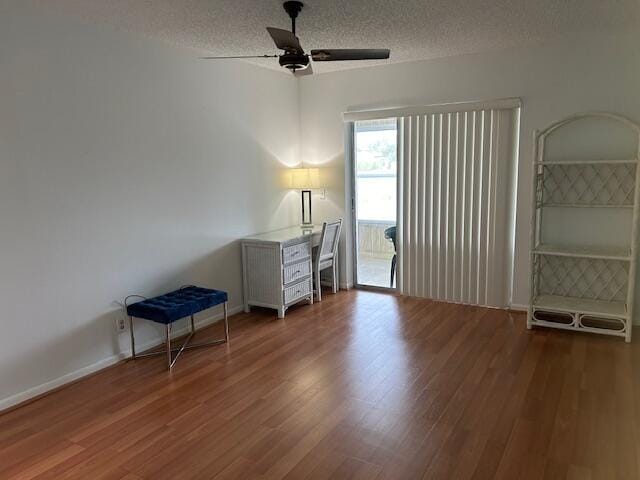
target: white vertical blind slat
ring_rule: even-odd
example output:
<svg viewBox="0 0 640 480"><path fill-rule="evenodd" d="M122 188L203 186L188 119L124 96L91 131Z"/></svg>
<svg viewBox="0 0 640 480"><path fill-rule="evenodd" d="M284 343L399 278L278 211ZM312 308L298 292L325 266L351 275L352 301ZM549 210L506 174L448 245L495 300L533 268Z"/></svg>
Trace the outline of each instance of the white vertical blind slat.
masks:
<svg viewBox="0 0 640 480"><path fill-rule="evenodd" d="M417 218L417 245L425 245L425 197L427 173L426 169L427 165L425 156L426 142L426 116L422 114L419 118L419 139L417 143L419 147L418 156L418 164L420 169L420 173L417 179L417 203L418 207ZM418 248L418 254L416 259L417 291L416 296L425 297L425 248Z"/></svg>
<svg viewBox="0 0 640 480"><path fill-rule="evenodd" d="M437 147L438 176L437 179L438 185L437 220L433 227L437 234L437 269L435 274L437 290L437 298L443 298L445 294L446 284L446 272L444 251L446 246L446 191L445 187L446 171L446 148L444 138L445 134L444 127L445 118L443 114L438 114Z"/></svg>
<svg viewBox="0 0 640 480"><path fill-rule="evenodd" d="M411 271L410 267L411 261L411 254L410 227L412 223L411 216L411 204L410 200L412 194L410 184L412 174L411 169L411 135L412 121L411 117L405 117L403 124L403 159L402 163L403 167L403 175L402 180L403 188L402 217L403 215L402 236L403 248L401 257L402 263L402 268L401 272L402 280L402 287L401 291L411 294L412 286L410 280Z"/></svg>
<svg viewBox="0 0 640 480"><path fill-rule="evenodd" d="M420 250L418 240L418 230L420 225L418 185L421 173L419 158L420 137L419 133L420 117L416 116L412 118L412 139L416 139L411 143L411 168L412 176L411 183L412 216L416 220L410 225L412 246L411 253L411 295L415 296L419 296L420 286L418 280L418 270L421 270L421 266L418 260Z"/></svg>
<svg viewBox="0 0 640 480"><path fill-rule="evenodd" d="M458 245L459 225L459 205L458 186L459 174L458 151L458 114L453 112L451 120L451 160L452 168L451 175L453 204L451 208L452 223L450 228L451 248L452 253L451 266L451 296L454 301L459 301L459 289L458 285L459 279L459 274L457 271L457 263L459 259Z"/></svg>
<svg viewBox="0 0 640 480"><path fill-rule="evenodd" d="M447 208L448 215L447 222L446 273L447 271L446 290L446 298L455 298L454 280L455 272L455 267L454 263L456 254L455 249L456 206L457 199L456 194L456 172L455 151L455 114L449 113L447 116L447 130L448 150L447 154L448 186L447 197L448 201Z"/></svg>
<svg viewBox="0 0 640 480"><path fill-rule="evenodd" d="M429 298L434 298L435 294L434 288L435 282L434 267L435 251L434 253L435 236L435 232L433 228L434 219L435 185L434 180L435 176L434 161L434 148L435 120L434 115L426 115L428 123L426 142L427 154L426 158L428 175L428 190L425 194L428 202L427 211L427 217L425 221L428 231L426 238L426 243L424 246L427 253L426 258L427 279L428 287L425 296Z"/></svg>
<svg viewBox="0 0 640 480"><path fill-rule="evenodd" d="M479 146L481 151L479 168L480 172L479 181L479 215L478 250L479 254L477 272L478 304L487 305L487 300L486 278L487 262L486 254L487 249L488 213L490 206L488 202L488 167L490 163L490 148L489 144L490 138L490 114L484 110L481 115L482 119L481 124L481 141Z"/></svg>
<svg viewBox="0 0 640 480"><path fill-rule="evenodd" d="M489 157L491 161L488 183L489 185L489 219L487 223L487 253L486 258L487 264L486 275L484 280L487 285L491 282L495 282L499 273L496 271L495 264L492 260L496 254L496 239L498 232L496 228L498 217L498 208L497 201L498 195L497 172L497 166L500 159L497 149L500 129L500 112L496 110L491 110L491 134L490 145L491 153ZM487 304L492 304L497 301L494 289L489 289L488 292L491 296L487 300Z"/></svg>
<svg viewBox="0 0 640 480"><path fill-rule="evenodd" d="M432 189L431 196L432 200L431 207L432 210L430 227L432 235L430 248L431 252L431 298L438 298L439 258L440 232L434 225L439 225L440 199L440 154L439 143L440 133L439 114L435 114L431 116L432 123L431 148L432 178Z"/></svg>
<svg viewBox="0 0 640 480"><path fill-rule="evenodd" d="M468 241L469 255L469 303L478 304L477 291L477 267L478 253L477 249L478 227L478 200L478 188L477 184L479 159L478 142L480 123L478 112L473 112L472 117L471 146L471 163L470 167L471 175L468 185L468 191L470 199L470 233Z"/></svg>
<svg viewBox="0 0 640 480"><path fill-rule="evenodd" d="M469 239L471 228L471 220L470 213L471 201L468 192L468 186L471 172L470 149L469 145L471 132L470 125L471 116L469 112L464 112L464 135L461 140L463 145L463 179L462 194L463 214L461 218L461 226L462 234L460 239L461 249L461 289L460 298L462 303L470 303L469 288L469 283L467 279L469 278Z"/></svg>
<svg viewBox="0 0 640 480"><path fill-rule="evenodd" d="M402 142L401 151L402 198L402 232L399 237L402 265L398 286L404 294L462 303L504 307L508 301L505 283L507 264L503 250L506 229L507 175L509 156L508 142L513 141L510 130L505 134L500 130L513 110L478 110L405 116L400 123Z"/></svg>
<svg viewBox="0 0 640 480"><path fill-rule="evenodd" d="M448 298L449 262L449 205L450 201L449 190L450 145L449 140L449 113L442 115L441 119L442 123L442 134L441 138L442 146L442 162L443 166L441 178L442 186L442 203L441 207L442 211L440 229L442 237L442 249L441 253L442 259L441 263L443 286L441 294L443 298Z"/></svg>

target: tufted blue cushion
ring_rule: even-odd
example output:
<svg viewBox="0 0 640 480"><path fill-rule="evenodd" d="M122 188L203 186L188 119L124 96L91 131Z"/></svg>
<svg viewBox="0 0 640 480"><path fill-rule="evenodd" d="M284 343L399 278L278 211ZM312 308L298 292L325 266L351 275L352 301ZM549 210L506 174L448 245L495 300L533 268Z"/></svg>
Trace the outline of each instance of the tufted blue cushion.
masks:
<svg viewBox="0 0 640 480"><path fill-rule="evenodd" d="M191 286L133 304L127 307L127 311L128 315L135 317L154 321L159 323L168 324L197 313L204 310L223 303L227 301L227 292Z"/></svg>

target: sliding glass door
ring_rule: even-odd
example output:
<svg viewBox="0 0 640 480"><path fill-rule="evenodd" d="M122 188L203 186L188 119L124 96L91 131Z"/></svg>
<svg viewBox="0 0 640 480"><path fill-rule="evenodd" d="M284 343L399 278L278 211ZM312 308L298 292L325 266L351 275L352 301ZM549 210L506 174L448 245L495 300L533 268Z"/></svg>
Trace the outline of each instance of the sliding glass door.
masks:
<svg viewBox="0 0 640 480"><path fill-rule="evenodd" d="M354 195L354 224L356 285L389 288L395 287L396 265L396 223L397 201L397 119L385 119L354 122L354 157L353 161Z"/></svg>
<svg viewBox="0 0 640 480"><path fill-rule="evenodd" d="M509 302L513 271L515 184L518 146L519 102L514 98L495 102L442 105L397 109L395 118L371 120L366 118L375 112L365 112L361 121L356 113L344 117L353 122L353 213L356 285L397 289L401 294L450 302L504 308ZM395 258L398 251L402 258Z"/></svg>

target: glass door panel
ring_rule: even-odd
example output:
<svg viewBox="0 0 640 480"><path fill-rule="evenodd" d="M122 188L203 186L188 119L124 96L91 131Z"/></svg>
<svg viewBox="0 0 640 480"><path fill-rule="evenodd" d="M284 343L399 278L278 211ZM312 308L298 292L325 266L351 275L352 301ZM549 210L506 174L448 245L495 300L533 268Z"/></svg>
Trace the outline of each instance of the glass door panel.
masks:
<svg viewBox="0 0 640 480"><path fill-rule="evenodd" d="M395 276L396 250L395 246L396 232L397 192L397 130L396 119L355 121L354 136L354 207L356 275L356 284L364 286L395 288Z"/></svg>

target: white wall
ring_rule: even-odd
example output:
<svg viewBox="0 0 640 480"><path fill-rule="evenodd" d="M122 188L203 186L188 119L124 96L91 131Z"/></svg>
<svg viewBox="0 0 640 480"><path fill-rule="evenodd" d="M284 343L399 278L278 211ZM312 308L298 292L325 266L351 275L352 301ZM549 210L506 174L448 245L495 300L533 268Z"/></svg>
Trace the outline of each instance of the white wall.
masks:
<svg viewBox="0 0 640 480"><path fill-rule="evenodd" d="M231 309L241 305L241 263L238 237L299 222L297 197L278 188L278 175L283 163L295 164L299 122L296 79L284 73L235 62L206 62L198 60L198 52L176 49L155 41L30 10L12 1L14 7L0 6L0 292L2 334L0 338L0 409L110 362L129 349L128 334L116 334L113 317L121 313L114 302L131 293L153 295L191 283L229 291ZM140 325L141 344L160 337L160 329Z"/></svg>
<svg viewBox="0 0 640 480"><path fill-rule="evenodd" d="M337 171L344 170L344 130L341 113L352 109L428 104L519 97L523 100L521 122L520 154L516 224L515 272L513 290L513 306L522 306L528 303L530 206L531 182L532 132L570 114L591 110L609 110L626 116L640 123L640 35L622 35L487 53L361 69L304 77L300 80L302 157L305 162L321 164ZM327 201L319 203L319 215L328 218L345 215L345 190L343 184L327 191ZM343 275L351 276L350 261L343 265Z"/></svg>
<svg viewBox="0 0 640 480"><path fill-rule="evenodd" d="M0 7L0 302L2 306L0 346L0 409L118 359L128 348L128 336L115 333L114 318L121 313L114 302L133 292L151 295L191 283L229 290L232 309L241 303L239 236L299 222L298 197L278 188L278 173L283 164L295 165L299 138L304 161L332 167L326 201L314 196L314 221L345 215L343 111L355 107L425 104L521 96L523 103L514 293L515 305L527 301L531 131L573 112L595 109L613 110L640 122L640 38L626 36L316 75L297 80L283 73L239 63L197 61L198 53L170 47L161 43L17 6L21 2L4 2ZM140 331L141 344L159 337L160 331L146 324Z"/></svg>

